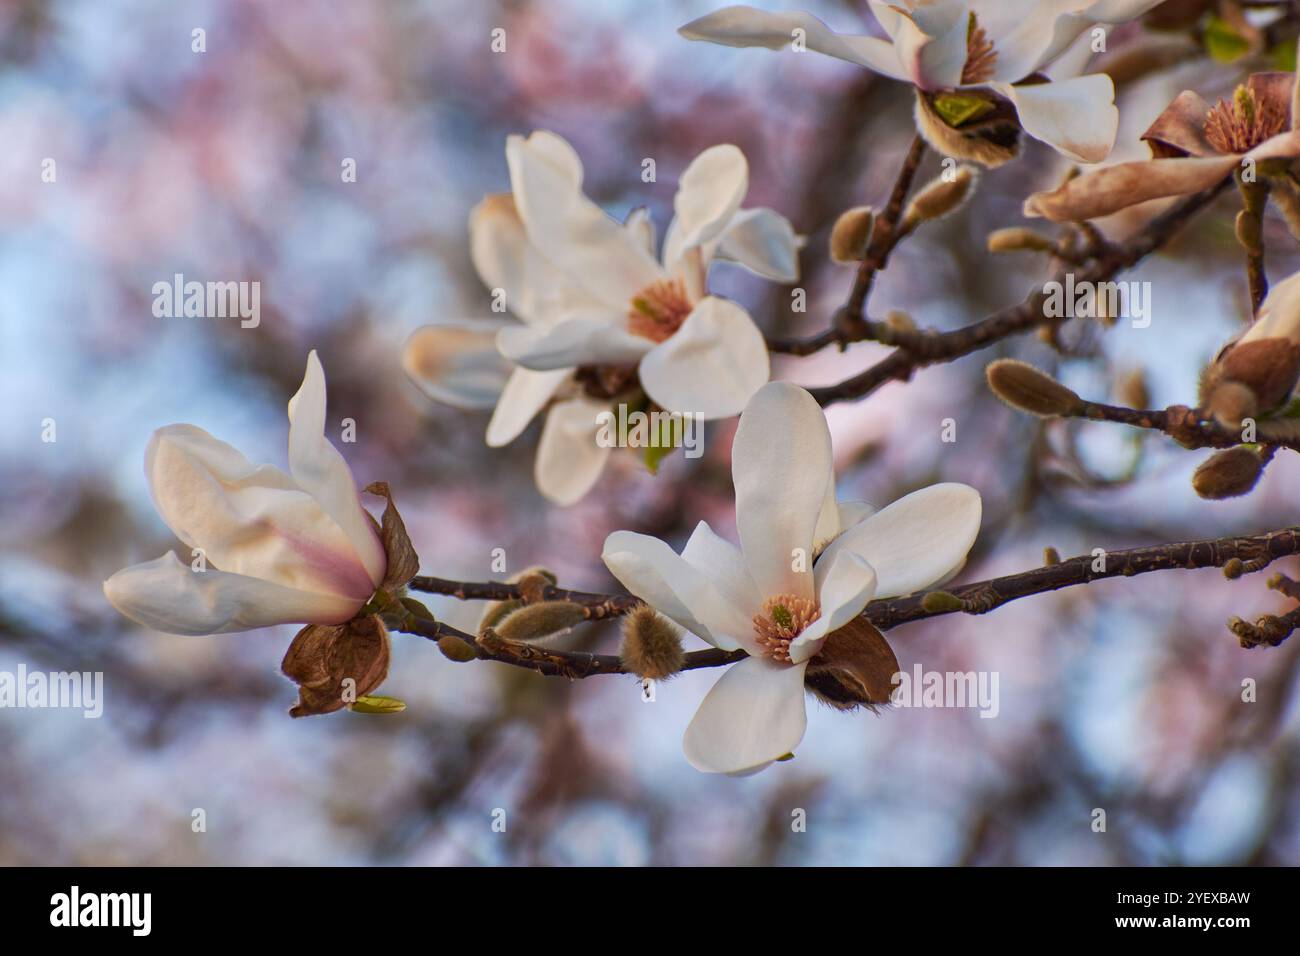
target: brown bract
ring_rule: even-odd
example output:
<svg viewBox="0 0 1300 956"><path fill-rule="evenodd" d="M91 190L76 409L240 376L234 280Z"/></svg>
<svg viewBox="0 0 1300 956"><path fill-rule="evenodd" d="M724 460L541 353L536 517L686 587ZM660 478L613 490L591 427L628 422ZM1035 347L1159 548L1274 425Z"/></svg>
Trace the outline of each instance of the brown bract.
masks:
<svg viewBox="0 0 1300 956"><path fill-rule="evenodd" d="M811 659L805 674L805 689L824 702L839 710L851 710L863 705L873 710L888 703L894 686L893 679L899 671L898 660L882 633L860 616L829 635L818 654Z"/></svg>
<svg viewBox="0 0 1300 956"><path fill-rule="evenodd" d="M390 656L390 643L386 629L377 614L356 618L342 625L308 625L296 635L281 665L282 672L299 685L299 700L290 710L290 716L297 717L330 713L341 709L373 691L387 678Z"/></svg>
<svg viewBox="0 0 1300 956"><path fill-rule="evenodd" d="M381 541L387 556L387 570L380 587L391 593L403 587L418 573L419 560L407 533L402 519L394 503L389 486L386 482L376 481L366 487L366 492L385 498L387 503L381 520L378 524Z"/></svg>
<svg viewBox="0 0 1300 956"><path fill-rule="evenodd" d="M1153 154L1152 160L1122 163L1081 175L1050 191L1032 194L1024 203L1026 216L1041 216L1054 221L1078 221L1104 216L1149 200L1189 195L1211 187L1239 168L1273 162L1284 164L1300 156L1300 133L1291 129L1291 103L1295 82L1294 73L1254 73L1230 100L1211 105L1192 90L1181 92L1143 135Z"/></svg>

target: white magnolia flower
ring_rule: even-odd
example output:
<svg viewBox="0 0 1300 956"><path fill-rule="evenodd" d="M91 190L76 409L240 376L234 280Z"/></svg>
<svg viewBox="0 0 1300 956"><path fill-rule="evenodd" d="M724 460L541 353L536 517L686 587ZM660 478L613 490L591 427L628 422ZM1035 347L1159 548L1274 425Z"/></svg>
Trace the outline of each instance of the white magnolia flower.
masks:
<svg viewBox="0 0 1300 956"><path fill-rule="evenodd" d="M702 772L751 772L794 750L805 731L804 672L830 634L853 620L871 598L910 594L945 579L961 567L978 531L982 507L978 493L966 485L947 483L924 488L873 514L867 506L835 502L830 435L820 408L806 391L787 383L771 383L760 390L742 413L732 452L739 550L700 522L680 556L656 537L618 531L607 538L602 559L629 591L717 648L745 650L749 656L728 668L703 701L684 738L685 757Z"/></svg>
<svg viewBox="0 0 1300 956"><path fill-rule="evenodd" d="M326 398L324 372L313 350L299 392L288 402L290 475L271 465L252 465L241 452L191 424L169 425L154 432L146 452L145 468L155 506L166 524L188 547L202 550L205 568L195 571L171 552L158 559L117 572L103 584L106 597L123 614L142 625L173 634L199 635L246 630L281 623L339 624L351 620L384 579L388 560L372 519L363 508L349 468L338 450L324 437Z"/></svg>
<svg viewBox="0 0 1300 956"><path fill-rule="evenodd" d="M780 50L797 38L809 49L863 66L889 77L911 83L925 93L967 89L985 89L1006 100L1024 131L1077 161L1097 162L1105 158L1114 142L1118 121L1112 80L1104 74L1075 76L1092 50L1083 34L1097 24L1117 24L1141 15L1161 0L871 0L870 6L887 38L837 33L811 14L800 12L770 13L741 5L727 7L685 25L680 31L684 37L738 47L757 46ZM954 145L950 137L937 141L936 131L921 113L927 108L922 97L917 117L937 148Z"/></svg>
<svg viewBox="0 0 1300 956"><path fill-rule="evenodd" d="M405 365L417 382L435 399L464 407L481 407L498 394L486 441L494 447L510 443L543 408L549 410L536 465L537 485L549 499L568 505L584 495L598 477L610 449L596 445L597 414L640 384L650 399L666 410L715 418L735 415L769 376L769 359L763 336L744 308L705 292L707 269L714 259L733 260L765 278L788 282L797 279L797 241L789 221L768 208L741 209L748 186L747 161L732 145L714 146L699 155L682 174L661 258L655 258L653 224L640 209L620 225L582 194L583 166L570 144L555 134L539 130L528 137L511 136L506 144L512 194L488 196L470 215L471 257L487 287L503 291L506 305L519 322L433 325L419 330L408 344ZM490 358L489 336L504 361Z"/></svg>

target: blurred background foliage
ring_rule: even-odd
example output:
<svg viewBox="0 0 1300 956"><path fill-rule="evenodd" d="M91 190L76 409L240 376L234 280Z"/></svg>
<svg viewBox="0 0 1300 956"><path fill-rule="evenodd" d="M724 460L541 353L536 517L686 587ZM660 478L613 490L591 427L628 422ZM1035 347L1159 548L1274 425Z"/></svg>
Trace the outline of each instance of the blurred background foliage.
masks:
<svg viewBox="0 0 1300 956"><path fill-rule="evenodd" d="M791 313L789 293L721 265L713 288L744 302L768 332L793 335L822 329L852 281L825 253L830 224L847 206L883 201L911 134L911 91L833 59L686 43L674 30L722 1L566 0L55 2L0 3L0 442L0 667L105 672L105 714L0 709L0 863L1112 864L1300 862L1300 756L1295 639L1276 649L1241 650L1223 623L1282 605L1257 576L1230 583L1214 570L1114 580L1015 603L987 617L946 617L889 634L904 668L998 671L1002 698L996 720L972 710L903 710L846 716L815 706L797 758L746 780L698 775L680 755L680 734L717 672L684 674L644 704L631 677L569 683L494 664L453 665L419 638L397 636L388 692L409 702L403 715L288 719L294 688L277 673L292 628L200 639L141 632L106 605L99 583L115 569L178 545L151 508L140 464L149 432L167 422L194 422L263 461L285 465L286 404L314 347L327 369L331 424L355 418L358 442L342 447L360 482L390 481L428 574L485 580L493 548L505 548L511 571L543 563L571 587L613 588L597 556L606 533L624 527L681 541L700 518L734 536L728 457L733 422L710 425L703 459L669 458L653 479L632 454L619 454L591 497L571 510L547 506L531 484L537 426L506 450L484 447L485 416L431 406L403 376L398 360L405 337L431 319L488 317L490 299L469 265L465 217L483 193L506 190L505 135L545 127L568 137L586 162L588 192L618 217L642 205L666 228L676 176L702 147L733 141L750 157L750 204L775 206L808 238L803 263L808 312ZM842 497L884 503L936 479L970 482L984 493L986 525L961 581L1034 567L1048 545L1067 554L1296 524L1297 462L1283 452L1249 498L1199 501L1188 478L1205 455L1107 425L1043 424L1000 406L982 384L985 363L1012 354L1052 370L1087 397L1105 398L1138 375L1154 406L1194 401L1197 372L1248 316L1229 197L1129 277L1152 282L1151 327L1070 322L1058 349L1026 336L830 410ZM1023 196L1060 180L1065 161L1031 140L1019 161L983 175L972 203L901 246L871 299L872 315L899 308L924 325L951 329L1021 300L1050 268L1032 255L988 256L985 235L1021 221ZM1243 44L1210 4L1176 2L1113 32L1097 63L1119 79L1122 126L1113 160L1145 156L1137 136L1181 88L1213 99L1293 45L1295 22L1284 20L1275 44ZM233 320L154 318L150 287L180 271L188 278L260 280L263 321L253 330ZM877 345L775 362L775 375L808 385L832 383L880 358ZM865 2L804 3L842 31L868 22ZM1274 279L1300 265L1281 222L1266 225ZM587 627L571 645L613 649L615 632ZM469 627L482 609L442 600L434 609ZM1118 237L1152 214L1145 208L1102 224ZM39 182L44 157L57 159L57 183ZM1258 681L1258 703L1241 703L1242 679ZM489 51L492 28L506 29L506 53ZM340 162L356 159L357 182L341 183ZM1092 832L1092 808L1107 809L1107 832ZM792 809L807 810L807 832L791 832ZM641 182L642 159L655 159L658 182ZM57 421L57 442L39 440L44 418ZM193 28L206 30L206 53L191 52ZM191 832L193 809L206 810L207 832ZM956 443L939 440L945 418L957 422ZM506 833L491 830L495 808L507 811Z"/></svg>

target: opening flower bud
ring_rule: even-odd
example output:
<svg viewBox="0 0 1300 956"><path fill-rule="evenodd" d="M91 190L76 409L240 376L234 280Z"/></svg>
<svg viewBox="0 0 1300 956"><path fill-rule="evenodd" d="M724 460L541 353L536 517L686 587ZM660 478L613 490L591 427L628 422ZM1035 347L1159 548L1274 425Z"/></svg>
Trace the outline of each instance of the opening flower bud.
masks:
<svg viewBox="0 0 1300 956"><path fill-rule="evenodd" d="M1077 394L1030 364L1014 359L1000 359L986 367L986 378L990 388L999 399L1014 408L1042 417L1060 417L1078 414L1082 410L1083 402Z"/></svg>

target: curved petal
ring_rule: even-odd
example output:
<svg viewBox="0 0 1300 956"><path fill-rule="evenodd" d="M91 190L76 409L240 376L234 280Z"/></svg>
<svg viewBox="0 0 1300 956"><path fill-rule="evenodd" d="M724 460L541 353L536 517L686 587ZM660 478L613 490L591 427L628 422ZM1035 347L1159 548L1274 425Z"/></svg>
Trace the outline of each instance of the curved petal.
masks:
<svg viewBox="0 0 1300 956"><path fill-rule="evenodd" d="M550 501L565 506L575 503L589 491L601 474L609 455L611 446L602 446L597 441L598 415L609 408L609 404L582 396L555 403L548 412L539 441L535 463L535 481L542 494Z"/></svg>
<svg viewBox="0 0 1300 956"><path fill-rule="evenodd" d="M228 572L262 579L296 589L365 601L376 588L369 569L363 564L350 538L315 498L278 469L268 465L254 466L236 449L192 425L169 425L154 432L145 454L145 470L154 503L164 521L189 547L202 549L208 562Z"/></svg>
<svg viewBox="0 0 1300 956"><path fill-rule="evenodd" d="M456 408L472 410L493 408L501 396L513 367L496 349L495 336L505 323L491 322L444 322L423 326L414 332L403 348L402 365L409 377L429 398Z"/></svg>
<svg viewBox="0 0 1300 956"><path fill-rule="evenodd" d="M1268 338L1284 338L1300 343L1300 271L1272 286L1261 304L1255 321L1239 339L1239 343Z"/></svg>
<svg viewBox="0 0 1300 956"><path fill-rule="evenodd" d="M764 337L745 310L731 301L709 296L699 302L675 334L650 350L640 361L639 375L646 392L660 406L670 411L713 419L738 414L753 395L770 377L770 361Z"/></svg>
<svg viewBox="0 0 1300 956"><path fill-rule="evenodd" d="M701 573L709 577L732 605L743 614L754 615L761 609L762 597L758 592L739 548L716 534L705 521L700 520L682 552L682 558Z"/></svg>
<svg viewBox="0 0 1300 956"><path fill-rule="evenodd" d="M803 681L806 664L784 665L759 657L749 657L729 667L705 697L685 733L683 744L686 759L697 769L705 772L734 774L752 770L794 751L802 739L806 728Z"/></svg>
<svg viewBox="0 0 1300 956"><path fill-rule="evenodd" d="M1114 84L1108 75L1099 73L1053 82L1018 85L995 83L990 85L1013 103L1022 127L1029 136L1047 143L1059 152L1080 162L1095 163L1105 159L1113 145L1118 128L1118 111L1113 104Z"/></svg>
<svg viewBox="0 0 1300 956"><path fill-rule="evenodd" d="M181 563L173 551L156 560L120 570L103 583L104 595L118 611L138 624L168 633L184 635L202 635L240 631L286 623L340 624L352 618L364 602L334 595L309 592L242 575L211 569L199 572Z"/></svg>
<svg viewBox="0 0 1300 956"><path fill-rule="evenodd" d="M685 250L703 246L721 235L738 211L748 188L748 164L743 152L733 144L722 144L705 149L688 166L681 176L674 200L675 218L666 240L663 260L666 268L671 272Z"/></svg>
<svg viewBox="0 0 1300 956"><path fill-rule="evenodd" d="M687 562L660 539L625 531L617 531L607 537L601 557L613 575L633 594L711 644L724 650L735 650L752 642L753 630L752 622L745 609L734 606L709 576Z"/></svg>
<svg viewBox="0 0 1300 956"><path fill-rule="evenodd" d="M509 136L506 150L515 204L531 243L607 307L624 310L635 292L662 278L662 271L654 257L647 253L638 236L610 217L581 192L581 167L570 145L552 132L538 131L527 137Z"/></svg>
<svg viewBox="0 0 1300 956"><path fill-rule="evenodd" d="M299 390L288 402L288 415L290 423L288 452L290 471L296 483L315 498L326 513L343 529L376 586L383 580L387 559L372 518L362 507L356 485L349 467L341 454L324 436L326 417L326 388L323 370L314 349L309 354L304 378Z"/></svg>
<svg viewBox="0 0 1300 956"><path fill-rule="evenodd" d="M876 37L837 34L818 18L803 12L768 13L745 5L733 5L719 10L679 27L679 34L690 40L703 40L733 47L762 47L773 50L779 50L791 44L797 30L803 31L806 48L863 66L895 79L907 79L893 45Z"/></svg>
<svg viewBox="0 0 1300 956"><path fill-rule="evenodd" d="M811 599L815 597L812 566L814 535L832 470L831 437L822 412L814 399L803 389L779 381L760 388L741 416L732 449L732 468L736 494L736 518L743 554L760 594L766 598L788 594Z"/></svg>
<svg viewBox="0 0 1300 956"><path fill-rule="evenodd" d="M536 370L547 370L595 364L634 364L654 346L651 341L626 331L615 317L607 318L573 318L547 328L518 325L505 327L498 333L496 344L502 355L524 367Z"/></svg>
<svg viewBox="0 0 1300 956"><path fill-rule="evenodd" d="M968 53L968 19L964 0L932 0L924 6L918 5L906 11L900 9L893 36L897 56L909 80L920 89L929 91L959 86Z"/></svg>
<svg viewBox="0 0 1300 956"><path fill-rule="evenodd" d="M500 447L514 440L528 425L536 415L571 377L572 369L558 369L546 371L536 371L524 368L517 368L511 373L487 428L486 443L492 447Z"/></svg>
<svg viewBox="0 0 1300 956"><path fill-rule="evenodd" d="M818 560L818 569L847 551L866 561L876 573L876 597L887 598L910 594L933 585L961 565L978 535L982 509L980 495L974 488L958 483L940 483L913 492L848 529L830 545Z"/></svg>
<svg viewBox="0 0 1300 956"><path fill-rule="evenodd" d="M790 222L783 216L771 209L760 207L740 210L733 218L721 236L713 255L719 258L733 261L764 278L779 282L796 282L799 276L798 252L799 240Z"/></svg>
<svg viewBox="0 0 1300 956"><path fill-rule="evenodd" d="M1104 216L1148 200L1191 194L1212 186L1230 174L1237 165L1239 159L1233 155L1208 158L1170 158L1117 164L1076 177L1052 191L1032 194L1025 202L1024 214L1031 217L1042 216L1053 221L1077 221Z"/></svg>
<svg viewBox="0 0 1300 956"><path fill-rule="evenodd" d="M815 574L821 615L791 642L790 651L792 660L796 663L807 661L819 651L826 637L847 624L858 615L876 592L876 573L869 564L853 552L843 550L829 562L818 562Z"/></svg>
<svg viewBox="0 0 1300 956"><path fill-rule="evenodd" d="M479 277L490 290L500 290L504 297L503 306L524 322L531 324L545 324L566 313L600 307L601 303L548 258L545 252L531 244L511 194L494 194L484 198L472 211L469 220L470 255Z"/></svg>

